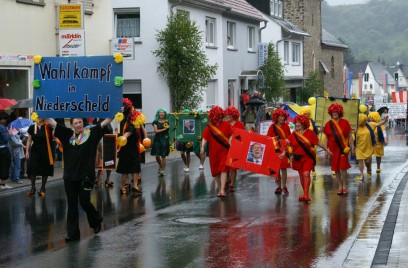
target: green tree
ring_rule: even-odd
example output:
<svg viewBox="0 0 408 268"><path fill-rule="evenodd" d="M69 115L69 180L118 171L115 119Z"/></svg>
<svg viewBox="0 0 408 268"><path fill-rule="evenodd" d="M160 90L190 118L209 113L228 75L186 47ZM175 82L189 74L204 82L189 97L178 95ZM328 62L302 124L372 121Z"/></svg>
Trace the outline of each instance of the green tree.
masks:
<svg viewBox="0 0 408 268"><path fill-rule="evenodd" d="M313 70L315 71L310 72L309 77L306 81L303 90L303 100L307 100L311 97L318 95L323 95L322 87L323 83L322 79L320 78L320 74L318 70Z"/></svg>
<svg viewBox="0 0 408 268"><path fill-rule="evenodd" d="M260 69L262 71L264 78L265 87L263 91L266 101L271 102L275 102L279 100L283 95L285 89L284 72L284 68L282 65L278 55L275 51L275 46L271 43L269 43L268 48L268 56L263 65Z"/></svg>
<svg viewBox="0 0 408 268"><path fill-rule="evenodd" d="M179 111L185 108L196 109L202 100L202 96L209 80L216 73L217 65L209 65L206 55L202 49L202 33L196 25L195 21L190 21L187 15L181 12L172 13L168 19L166 29L158 31L156 38L159 44L159 48L152 53L159 58L157 70L160 75L165 79L170 90L172 110Z"/></svg>

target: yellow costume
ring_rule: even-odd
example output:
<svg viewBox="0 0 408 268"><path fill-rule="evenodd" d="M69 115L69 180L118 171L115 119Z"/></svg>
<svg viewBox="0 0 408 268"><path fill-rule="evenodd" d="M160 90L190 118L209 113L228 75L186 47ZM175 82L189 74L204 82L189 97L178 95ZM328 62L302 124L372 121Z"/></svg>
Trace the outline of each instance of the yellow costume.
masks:
<svg viewBox="0 0 408 268"><path fill-rule="evenodd" d="M355 147L356 155L356 159L358 160L362 160L370 158L373 154L374 150L374 147L371 140L370 132L366 126L362 127L359 125L357 129L356 138L356 149ZM373 130L374 130L376 126L376 123L372 122L368 122Z"/></svg>
<svg viewBox="0 0 408 268"><path fill-rule="evenodd" d="M374 150L373 155L377 157L383 157L384 155L384 145L383 143L379 141L378 134L378 130L376 127L374 131L376 140L376 146L374 146ZM384 134L386 130L386 129L384 125L380 126L383 132Z"/></svg>

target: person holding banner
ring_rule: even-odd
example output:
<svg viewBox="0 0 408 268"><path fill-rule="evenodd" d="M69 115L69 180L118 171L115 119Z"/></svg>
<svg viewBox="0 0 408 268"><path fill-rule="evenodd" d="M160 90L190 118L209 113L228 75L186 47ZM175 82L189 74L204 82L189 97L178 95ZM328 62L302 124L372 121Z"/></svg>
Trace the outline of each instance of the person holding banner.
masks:
<svg viewBox="0 0 408 268"><path fill-rule="evenodd" d="M95 163L97 147L99 142L103 135L103 130L114 118L107 118L93 127L85 130L82 118L70 118L72 129L56 123L55 119L49 118L45 120L55 129L54 136L60 140L64 149L64 172L63 177L68 206L67 217L67 234L65 238L67 242L78 240L80 239L78 201L83 209L85 210L90 228L92 228L95 234L99 233L101 229L101 225L103 218L100 212L95 209L90 199L90 193L93 188L95 177Z"/></svg>
<svg viewBox="0 0 408 268"><path fill-rule="evenodd" d="M287 144L292 147L292 157L293 155L292 168L297 171L298 171L301 185L303 190L303 196L299 197L299 201L307 202L311 200L309 196L309 190L311 179L310 174L314 167L316 163L316 153L315 146L318 145L321 147L330 155L331 153L323 143L319 142L317 135L310 128L310 122L308 117L304 115L299 115L295 117L294 121L296 129L292 134L290 134L286 141ZM285 156L285 152L281 155L282 159Z"/></svg>
<svg viewBox="0 0 408 268"><path fill-rule="evenodd" d="M331 118L325 125L323 131L327 138L326 143L329 149L332 154L331 158L331 170L334 171L338 184L338 195L348 195L347 184L347 170L351 167L349 163L348 157L350 150L354 155L354 144L352 134L352 130L350 124L346 119L342 118L344 114L343 105L335 103L328 106L328 112ZM328 157L327 152L325 157Z"/></svg>
<svg viewBox="0 0 408 268"><path fill-rule="evenodd" d="M167 117L168 114L166 108L161 108L156 111L155 119L152 124L153 124L154 132L155 134L152 146L151 153L152 157L154 155L159 166L159 170L158 171L160 177L165 175L166 162L166 158L169 154L170 147L169 136L169 130L170 126Z"/></svg>
<svg viewBox="0 0 408 268"><path fill-rule="evenodd" d="M225 117L226 121L230 123L233 131L236 129L241 129L245 130L245 128L244 124L240 121L239 120L240 114L237 108L233 106L230 106L226 108L225 113ZM237 173L237 169L235 168L230 167L229 180L229 191L234 193L235 189L235 184Z"/></svg>
<svg viewBox="0 0 408 268"><path fill-rule="evenodd" d="M210 122L203 131L202 138L201 148L200 152L203 156L205 152L205 146L208 141L208 146L211 172L219 188L219 193L216 195L219 197L225 197L225 188L227 180L227 175L229 171L229 168L226 164L229 149L230 145L230 139L232 135L232 128L230 123L223 121L224 116L224 112L222 108L218 106L213 106L209 112L208 117Z"/></svg>
<svg viewBox="0 0 408 268"><path fill-rule="evenodd" d="M53 176L54 172L54 162L55 144L53 136L53 130L50 125L46 123L44 119L38 118L35 124L30 126L27 132L29 134L26 147L26 158L28 161L27 174L31 181L31 189L28 193L29 197L35 195L36 189L35 184L37 176L41 176L42 185L38 194L40 197L44 197L46 189L45 188L47 182L48 176Z"/></svg>
<svg viewBox="0 0 408 268"><path fill-rule="evenodd" d="M279 142L281 141L285 141L290 134L291 134L290 130L289 125L286 121L288 116L286 112L280 108L273 111L272 118L273 124L269 127L267 135L268 136L277 138ZM280 171L277 179L276 180L277 184L277 188L275 190L275 194L282 194L288 195L289 193L286 185L287 179L287 168L290 168L290 162L287 156L283 157L281 162Z"/></svg>

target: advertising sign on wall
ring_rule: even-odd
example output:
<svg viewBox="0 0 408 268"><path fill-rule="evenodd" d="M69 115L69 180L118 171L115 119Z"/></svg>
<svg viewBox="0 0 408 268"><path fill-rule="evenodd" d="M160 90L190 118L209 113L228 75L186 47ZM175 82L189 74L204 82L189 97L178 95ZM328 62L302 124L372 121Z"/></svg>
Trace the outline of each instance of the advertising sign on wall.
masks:
<svg viewBox="0 0 408 268"><path fill-rule="evenodd" d="M113 38L112 41L112 49L113 53L111 54L120 53L123 55L124 59L134 59L134 45L133 38Z"/></svg>
<svg viewBox="0 0 408 268"><path fill-rule="evenodd" d="M72 57L81 56L85 56L85 31L83 30L60 30L59 35L59 55L63 57L67 57L68 56Z"/></svg>
<svg viewBox="0 0 408 268"><path fill-rule="evenodd" d="M103 118L114 117L115 114L120 111L122 105L123 63L116 63L113 56L94 56L92 57L43 57L39 63L34 60L34 75L33 88L34 86L33 107L34 111L37 112L40 118Z"/></svg>
<svg viewBox="0 0 408 268"><path fill-rule="evenodd" d="M83 13L82 4L63 4L59 5L59 29L82 29L84 28L83 19Z"/></svg>

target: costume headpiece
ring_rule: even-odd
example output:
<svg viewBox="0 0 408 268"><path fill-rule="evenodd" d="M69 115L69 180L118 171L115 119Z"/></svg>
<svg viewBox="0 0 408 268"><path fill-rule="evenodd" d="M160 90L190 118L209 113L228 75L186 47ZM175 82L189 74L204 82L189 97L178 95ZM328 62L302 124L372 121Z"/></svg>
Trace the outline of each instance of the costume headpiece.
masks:
<svg viewBox="0 0 408 268"><path fill-rule="evenodd" d="M159 114L160 112L164 112L165 113L165 117L167 120L168 113L166 109L167 108L161 107L163 108L158 109L155 115L155 120L158 121L159 119Z"/></svg>
<svg viewBox="0 0 408 268"><path fill-rule="evenodd" d="M339 118L343 117L344 113L343 110L343 106L341 104L333 103L335 104L331 104L328 108L328 112L331 117L333 113L337 113L339 116Z"/></svg>
<svg viewBox="0 0 408 268"><path fill-rule="evenodd" d="M309 107L302 107L300 111L301 116L302 115L307 114L311 115L311 108Z"/></svg>
<svg viewBox="0 0 408 268"><path fill-rule="evenodd" d="M222 108L218 106L215 106L211 108L209 112L208 117L211 123L216 123L221 119L224 117L224 112Z"/></svg>
<svg viewBox="0 0 408 268"><path fill-rule="evenodd" d="M368 117L371 121L376 122L376 123L381 122L381 117L379 113L377 112L370 112L368 116Z"/></svg>
<svg viewBox="0 0 408 268"><path fill-rule="evenodd" d="M130 113L133 109L133 104L131 100L127 98L123 98L123 113L126 115Z"/></svg>
<svg viewBox="0 0 408 268"><path fill-rule="evenodd" d="M294 120L294 123L299 122L302 124L305 129L308 129L310 125L310 121L308 117L304 115L297 115Z"/></svg>
<svg viewBox="0 0 408 268"><path fill-rule="evenodd" d="M284 116L286 121L288 116L287 114L283 109L279 108L280 109L277 109L273 112L272 117L272 121L275 123L277 123L280 116Z"/></svg>
<svg viewBox="0 0 408 268"><path fill-rule="evenodd" d="M227 115L231 117L235 120L237 121L239 118L240 114L237 108L233 106L230 106L225 109L225 115Z"/></svg>
<svg viewBox="0 0 408 268"><path fill-rule="evenodd" d="M367 120L368 118L366 114L360 113L359 115L358 124L360 125L364 124Z"/></svg>

